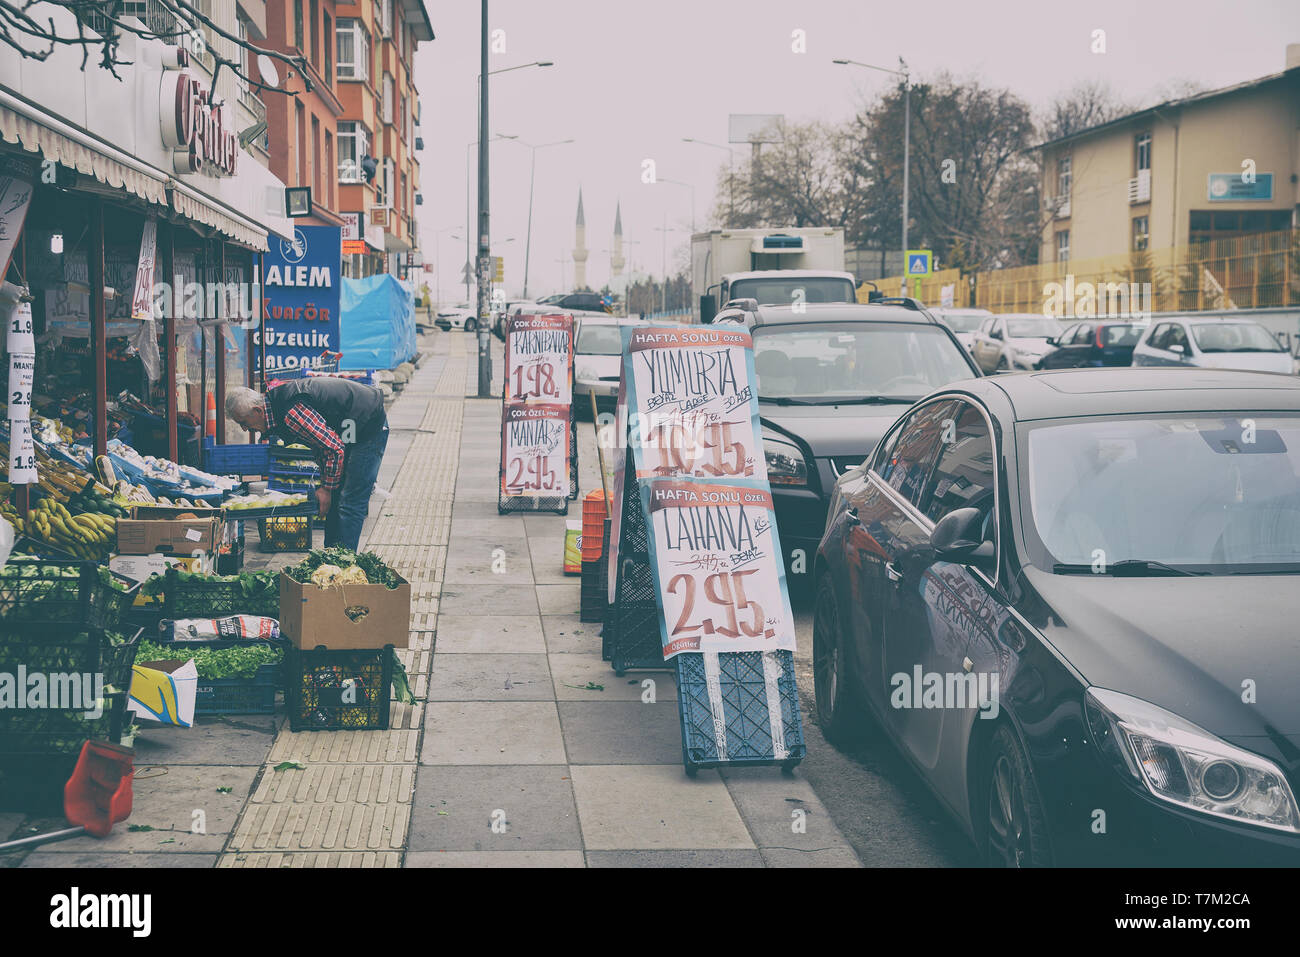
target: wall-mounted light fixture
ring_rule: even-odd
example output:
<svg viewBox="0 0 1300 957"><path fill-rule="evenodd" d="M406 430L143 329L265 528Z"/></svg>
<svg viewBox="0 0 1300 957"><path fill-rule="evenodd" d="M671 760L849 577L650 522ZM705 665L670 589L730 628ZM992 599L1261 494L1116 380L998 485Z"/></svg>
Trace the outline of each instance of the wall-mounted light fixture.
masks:
<svg viewBox="0 0 1300 957"><path fill-rule="evenodd" d="M311 186L303 187L286 187L285 193L286 215L291 218L310 216L313 208Z"/></svg>

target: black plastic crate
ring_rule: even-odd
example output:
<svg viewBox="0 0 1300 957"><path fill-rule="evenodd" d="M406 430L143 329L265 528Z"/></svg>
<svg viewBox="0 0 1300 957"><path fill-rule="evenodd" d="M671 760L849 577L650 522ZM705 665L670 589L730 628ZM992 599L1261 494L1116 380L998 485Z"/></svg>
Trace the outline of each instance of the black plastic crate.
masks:
<svg viewBox="0 0 1300 957"><path fill-rule="evenodd" d="M259 552L306 552L312 549L312 533L313 523L310 517L270 518L259 519ZM301 525L296 529L293 525Z"/></svg>
<svg viewBox="0 0 1300 957"><path fill-rule="evenodd" d="M746 765L780 765L787 770L798 764L806 754L792 653L786 650L771 653L777 674L775 679L781 728L773 729L762 651L719 653L719 692L722 703L722 715L713 714L705 671L704 653L683 653L675 656L684 767L690 776L701 768ZM726 745L722 752L718 746L719 727Z"/></svg>
<svg viewBox="0 0 1300 957"><path fill-rule="evenodd" d="M228 581L218 579L181 581L176 568L168 568L166 572L164 611L163 618L176 619L197 618L201 619L220 618L242 614L279 618L280 611L278 579L274 590L268 590L253 598L244 598L238 578Z"/></svg>
<svg viewBox="0 0 1300 957"><path fill-rule="evenodd" d="M142 631L137 627L125 633L116 631L52 629L37 631L28 628L0 629L0 672L16 675L20 665L29 674L102 674L105 684L124 692L129 690L132 668ZM0 720L0 732L5 723Z"/></svg>
<svg viewBox="0 0 1300 957"><path fill-rule="evenodd" d="M242 536L229 545L230 550L226 552L219 552L216 558L216 569L218 574L227 575L237 575L243 568L245 553L245 540ZM223 543L222 548L227 547Z"/></svg>
<svg viewBox="0 0 1300 957"><path fill-rule="evenodd" d="M311 650L290 649L286 654L284 665L287 707L292 731L327 730L387 730L389 722L394 647L389 645L377 650L330 650L322 648Z"/></svg>
<svg viewBox="0 0 1300 957"><path fill-rule="evenodd" d="M5 627L22 626L78 626L82 628L112 628L118 624L124 611L133 604L140 583L104 569L104 573L123 586L123 591L105 583L100 576L101 566L95 562L20 558L11 560L0 575L0 620ZM76 575L64 575L69 570L75 570Z"/></svg>
<svg viewBox="0 0 1300 957"><path fill-rule="evenodd" d="M0 732L0 809L38 812L48 816L52 808L62 808L64 786L72 774L83 744L87 740L119 741L127 722L127 694L108 695L109 701L101 718L79 721L68 715L64 727L48 727L38 730L13 729Z"/></svg>
<svg viewBox="0 0 1300 957"><path fill-rule="evenodd" d="M195 715L242 714L274 714L276 706L276 692L280 682L280 664L268 663L260 666L256 675L252 678L214 679L199 679L196 692Z"/></svg>

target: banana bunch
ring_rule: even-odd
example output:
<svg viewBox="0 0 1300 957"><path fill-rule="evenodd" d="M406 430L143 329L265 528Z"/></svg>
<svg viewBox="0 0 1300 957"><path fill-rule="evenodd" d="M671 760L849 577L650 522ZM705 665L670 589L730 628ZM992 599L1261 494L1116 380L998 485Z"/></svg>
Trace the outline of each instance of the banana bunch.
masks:
<svg viewBox="0 0 1300 957"><path fill-rule="evenodd" d="M30 511L24 530L27 534L88 560L102 561L116 542L116 520L110 516L89 512L73 515L63 503L46 497Z"/></svg>

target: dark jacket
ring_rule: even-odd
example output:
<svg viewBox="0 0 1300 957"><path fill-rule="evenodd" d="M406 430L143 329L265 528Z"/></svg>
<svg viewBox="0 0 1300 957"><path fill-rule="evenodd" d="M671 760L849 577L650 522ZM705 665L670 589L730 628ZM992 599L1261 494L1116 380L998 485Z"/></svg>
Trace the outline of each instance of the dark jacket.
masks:
<svg viewBox="0 0 1300 957"><path fill-rule="evenodd" d="M381 429L386 419L382 394L377 388L330 376L315 376L286 382L267 391L266 398L277 428L281 427L289 410L298 402L304 402L324 418L329 427L337 433L342 433L348 420L355 424L355 437L357 441L370 437Z"/></svg>

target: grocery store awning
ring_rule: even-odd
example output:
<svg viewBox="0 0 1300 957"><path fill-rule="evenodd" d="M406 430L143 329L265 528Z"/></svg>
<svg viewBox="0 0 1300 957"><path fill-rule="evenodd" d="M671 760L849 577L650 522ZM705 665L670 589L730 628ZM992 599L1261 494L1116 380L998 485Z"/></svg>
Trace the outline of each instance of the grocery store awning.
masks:
<svg viewBox="0 0 1300 957"><path fill-rule="evenodd" d="M209 200L182 184L172 181L170 185L172 193L172 207L187 219L212 227L237 242L263 252L268 250L267 230L251 222L244 217Z"/></svg>

